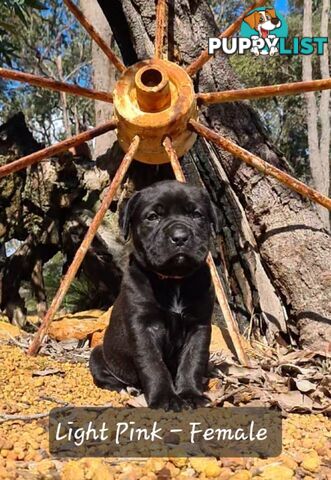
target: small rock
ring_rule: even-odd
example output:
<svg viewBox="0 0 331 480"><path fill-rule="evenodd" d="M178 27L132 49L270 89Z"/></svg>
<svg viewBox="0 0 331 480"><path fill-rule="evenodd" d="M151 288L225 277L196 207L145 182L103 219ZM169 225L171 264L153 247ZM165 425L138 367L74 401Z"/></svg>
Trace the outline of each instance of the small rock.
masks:
<svg viewBox="0 0 331 480"><path fill-rule="evenodd" d="M187 465L188 461L188 458L186 457L170 457L169 460L171 462L177 467L180 468L182 468Z"/></svg>
<svg viewBox="0 0 331 480"><path fill-rule="evenodd" d="M263 480L292 480L294 477L294 471L285 466L281 465L267 465L261 474L261 478L263 478Z"/></svg>
<svg viewBox="0 0 331 480"><path fill-rule="evenodd" d="M69 461L71 462L66 463L63 468L61 474L61 480L74 480L72 479L79 480L84 480L84 470L78 463L74 461Z"/></svg>
<svg viewBox="0 0 331 480"><path fill-rule="evenodd" d="M80 340L84 340L95 332L104 330L108 325L112 309L110 306L110 309L105 312L100 310L98 316L96 316L95 311L78 312L77 314L69 314L59 319L55 319L50 326L48 334L52 338L58 341L75 339Z"/></svg>
<svg viewBox="0 0 331 480"><path fill-rule="evenodd" d="M12 337L18 337L24 334L24 332L20 330L17 326L11 324L3 321L0 321L0 338L7 339L11 338Z"/></svg>
<svg viewBox="0 0 331 480"><path fill-rule="evenodd" d="M231 476L230 475L230 480L251 480L252 478L252 474L247 470L243 470L241 471L240 471Z"/></svg>
<svg viewBox="0 0 331 480"><path fill-rule="evenodd" d="M43 386L45 382L44 378L40 377L39 377L35 379L34 382L34 386L39 387L39 386Z"/></svg>
<svg viewBox="0 0 331 480"><path fill-rule="evenodd" d="M14 447L13 442L9 440L5 440L2 446L2 448L6 450L10 450Z"/></svg>
<svg viewBox="0 0 331 480"><path fill-rule="evenodd" d="M114 477L109 466L103 463L101 463L96 469L93 474L92 479L93 480L112 480L115 478Z"/></svg>
<svg viewBox="0 0 331 480"><path fill-rule="evenodd" d="M0 467L0 476L1 480L2 478L4 479L6 478L8 473L6 469L4 467Z"/></svg>
<svg viewBox="0 0 331 480"><path fill-rule="evenodd" d="M149 459L148 459L144 466L144 470L147 474L150 472L159 472L165 465L165 461L161 459L157 458L151 458Z"/></svg>
<svg viewBox="0 0 331 480"><path fill-rule="evenodd" d="M301 443L302 447L307 448L307 449L312 448L313 444L312 439L310 438L307 438L303 439Z"/></svg>
<svg viewBox="0 0 331 480"><path fill-rule="evenodd" d="M225 467L227 468L221 468L220 471L220 475L219 475L217 480L229 480L233 474L233 471L229 468Z"/></svg>
<svg viewBox="0 0 331 480"><path fill-rule="evenodd" d="M180 469L176 467L173 463L168 461L165 466L165 467L170 473L170 477L173 478L177 476L180 472Z"/></svg>
<svg viewBox="0 0 331 480"><path fill-rule="evenodd" d="M222 465L229 468L231 467L236 468L240 467L245 469L247 460L244 458L229 457L227 458L222 459Z"/></svg>
<svg viewBox="0 0 331 480"><path fill-rule="evenodd" d="M296 470L297 466L297 462L291 457L287 455L281 455L280 459L283 465L284 465L289 468L293 470Z"/></svg>
<svg viewBox="0 0 331 480"><path fill-rule="evenodd" d="M158 480L170 480L172 478L171 475L171 474L168 468L164 467L158 472L157 476Z"/></svg>
<svg viewBox="0 0 331 480"><path fill-rule="evenodd" d="M90 347L93 348L98 345L102 344L105 332L106 329L105 329L101 331L97 331L93 333L91 338Z"/></svg>
<svg viewBox="0 0 331 480"><path fill-rule="evenodd" d="M321 461L316 452L313 451L313 452L305 456L301 464L302 468L309 471L310 472L315 473L319 471L320 469Z"/></svg>
<svg viewBox="0 0 331 480"><path fill-rule="evenodd" d="M200 458L196 457L198 458L191 458L190 461L191 465L194 469L196 472L207 475L205 476L207 477L216 477L220 474L221 470L215 458Z"/></svg>

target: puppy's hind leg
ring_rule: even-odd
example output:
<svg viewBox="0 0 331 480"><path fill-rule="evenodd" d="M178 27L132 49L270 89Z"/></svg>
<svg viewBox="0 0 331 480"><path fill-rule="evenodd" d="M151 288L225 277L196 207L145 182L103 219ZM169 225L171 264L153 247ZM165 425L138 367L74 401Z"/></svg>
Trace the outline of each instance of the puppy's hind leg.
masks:
<svg viewBox="0 0 331 480"><path fill-rule="evenodd" d="M89 362L89 366L93 379L94 383L97 387L106 389L111 390L119 391L123 389L126 385L114 377L112 373L109 369L106 363L103 355L102 346L100 345L95 347L91 353Z"/></svg>

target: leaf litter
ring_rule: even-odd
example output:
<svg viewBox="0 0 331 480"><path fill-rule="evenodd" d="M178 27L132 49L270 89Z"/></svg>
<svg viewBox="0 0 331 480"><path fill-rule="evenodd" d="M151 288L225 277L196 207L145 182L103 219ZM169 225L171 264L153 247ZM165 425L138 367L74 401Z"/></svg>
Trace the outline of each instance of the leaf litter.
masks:
<svg viewBox="0 0 331 480"><path fill-rule="evenodd" d="M330 423L325 414L330 412L331 396L330 352L320 351L288 351L283 347L272 349L260 344L253 345L250 352L251 364L248 368L239 365L231 352L215 348L211 354L208 380L210 407L259 406L281 409L284 417L283 454L275 459L231 459L209 458L200 461L185 459L84 459L72 461L60 461L51 457L48 451L47 414L51 408L61 405L104 405L140 407L146 406L145 398L139 391L132 389L118 393L98 389L93 385L87 366L90 350L89 343L75 340L57 341L48 338L37 358L26 357L25 352L31 341L31 335L0 341L0 359L2 363L1 383L6 386L0 396L0 479L52 479L71 480L75 478L99 480L107 479L136 480L141 478L145 480L202 478L237 479L309 479L314 478L322 480L330 478Z"/></svg>

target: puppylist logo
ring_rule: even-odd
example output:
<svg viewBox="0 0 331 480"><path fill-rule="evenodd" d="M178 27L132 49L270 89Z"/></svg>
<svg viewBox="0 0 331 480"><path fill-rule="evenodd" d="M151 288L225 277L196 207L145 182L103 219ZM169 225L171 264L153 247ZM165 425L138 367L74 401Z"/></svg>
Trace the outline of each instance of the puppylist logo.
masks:
<svg viewBox="0 0 331 480"><path fill-rule="evenodd" d="M239 36L232 38L209 38L208 45L208 54L213 55L219 50L226 54L231 55L236 53L241 55L247 52L252 52L256 56L264 55L268 56L281 55L311 55L316 52L319 55L323 55L325 46L328 42L328 37L294 37L289 40L288 27L285 17L272 6L256 8L250 11L244 18L241 25Z"/></svg>

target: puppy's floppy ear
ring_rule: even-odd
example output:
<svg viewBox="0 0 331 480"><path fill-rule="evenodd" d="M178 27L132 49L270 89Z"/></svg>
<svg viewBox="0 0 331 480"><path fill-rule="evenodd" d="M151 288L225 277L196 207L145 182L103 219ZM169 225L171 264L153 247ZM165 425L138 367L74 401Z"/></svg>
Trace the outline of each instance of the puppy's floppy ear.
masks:
<svg viewBox="0 0 331 480"><path fill-rule="evenodd" d="M142 192L138 191L131 196L128 200L121 205L119 213L119 225L125 240L129 239L131 221L139 199Z"/></svg>
<svg viewBox="0 0 331 480"><path fill-rule="evenodd" d="M256 30L259 22L258 18L259 14L259 12L254 12L249 15L245 17L244 16L244 21L254 30Z"/></svg>

